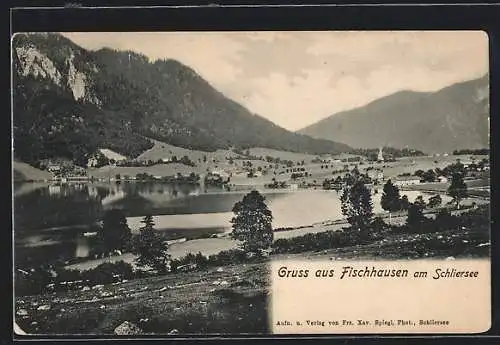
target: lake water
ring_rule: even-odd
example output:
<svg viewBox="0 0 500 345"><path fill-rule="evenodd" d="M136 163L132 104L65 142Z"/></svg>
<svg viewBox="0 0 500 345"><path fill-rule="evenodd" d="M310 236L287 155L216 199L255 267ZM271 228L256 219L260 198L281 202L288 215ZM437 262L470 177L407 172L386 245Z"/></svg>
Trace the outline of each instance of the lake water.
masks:
<svg viewBox="0 0 500 345"><path fill-rule="evenodd" d="M165 232L170 239L194 236L204 233L217 233L229 231L233 205L248 192L228 192L218 188L205 188L198 185L178 185L154 182L155 183L137 183L99 184L83 183L52 185L40 183L14 185L14 207L15 249L16 263L37 262L46 262L57 259L66 260L78 257L87 257L92 245L92 238L84 235L95 230L95 224L107 210L122 209L126 217L129 226L135 233L141 225L140 221L145 214L153 214L156 228ZM294 227L342 218L340 206L340 194L335 191L312 190L296 191L267 191L262 191L268 205L273 214L273 228ZM375 213L381 212L380 201L381 189L378 193L372 195ZM405 192L411 202L421 193L417 192Z"/></svg>

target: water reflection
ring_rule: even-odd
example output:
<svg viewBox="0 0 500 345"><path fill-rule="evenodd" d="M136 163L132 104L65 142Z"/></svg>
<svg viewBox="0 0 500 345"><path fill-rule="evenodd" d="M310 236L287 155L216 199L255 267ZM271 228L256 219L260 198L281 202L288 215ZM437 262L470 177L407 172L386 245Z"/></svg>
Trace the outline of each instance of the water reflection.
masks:
<svg viewBox="0 0 500 345"><path fill-rule="evenodd" d="M90 254L90 245L89 240L88 238L83 236L84 235L78 235L76 241L75 257L78 258L85 258L89 256Z"/></svg>
<svg viewBox="0 0 500 345"><path fill-rule="evenodd" d="M231 211L234 204L241 199L246 192L226 192L220 188L195 185L152 182L124 182L115 184L99 183L43 184L38 183L14 185L14 222L16 246L16 261L21 260L45 261L51 259L83 258L92 254L92 237L85 236L85 233L95 232L97 222L108 209L121 209L128 219L129 226L134 230L140 226L141 217L147 214L155 216L156 227L168 232L170 238L179 238L207 233L221 232L230 228ZM274 191L265 195L269 207L273 213L273 227L289 227L312 224L321 221L341 218L339 193L332 191L313 190L296 192ZM374 213L381 212L380 203L381 193L373 193ZM411 202L421 193L417 192L405 192Z"/></svg>

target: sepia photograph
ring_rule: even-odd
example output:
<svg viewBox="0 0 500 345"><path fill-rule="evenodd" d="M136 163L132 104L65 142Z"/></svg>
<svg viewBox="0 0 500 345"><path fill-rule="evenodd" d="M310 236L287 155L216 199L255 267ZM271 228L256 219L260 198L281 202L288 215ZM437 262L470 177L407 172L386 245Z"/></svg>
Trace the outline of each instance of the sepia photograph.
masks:
<svg viewBox="0 0 500 345"><path fill-rule="evenodd" d="M337 273L354 278L358 272L355 262L392 262L490 260L490 105L488 35L481 31L237 31L231 32L56 32L16 33L11 40L12 92L12 176L14 267L14 330L17 335L69 335L160 336L272 334L276 324L272 314L272 263L290 259L310 265L315 262L350 262ZM301 271L284 271L287 278L301 277ZM284 313L298 312L290 303ZM449 276L457 275L450 267Z"/></svg>

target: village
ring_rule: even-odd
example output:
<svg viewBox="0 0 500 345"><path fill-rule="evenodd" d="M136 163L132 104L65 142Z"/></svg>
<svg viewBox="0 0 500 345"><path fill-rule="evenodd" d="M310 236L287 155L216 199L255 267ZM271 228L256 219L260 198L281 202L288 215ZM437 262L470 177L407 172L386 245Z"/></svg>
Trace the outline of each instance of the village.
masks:
<svg viewBox="0 0 500 345"><path fill-rule="evenodd" d="M91 182L110 183L152 181L174 183L190 183L222 187L227 191L238 191L256 189L300 190L305 189L341 189L345 174L357 171L365 178L365 184L376 190L389 179L400 188L416 188L421 190L436 191L442 190L450 177L447 167L453 164L460 163L465 168L467 181L484 181L477 186L477 190L485 189L489 184L489 156L478 154L460 155L446 154L422 155L396 158L384 152L384 148L380 146L376 159L358 154L320 155L309 155L275 151L286 158L253 155L251 151L228 151L202 154L196 151L193 158L186 155L179 158L174 155L157 159L137 159L131 160L108 149L103 149L88 159L86 167L80 167L67 160L47 160L38 167L50 173L51 178L45 178L43 182L58 185L66 183L87 183ZM291 155L295 160L285 159Z"/></svg>
<svg viewBox="0 0 500 345"><path fill-rule="evenodd" d="M457 327L455 316L466 316L465 329L477 319L470 297L486 296L476 285L463 292L430 280L435 290L427 290L412 280L416 293L393 279L400 293L365 279L361 287L334 284L335 289L292 284L299 290L276 289L273 265L295 269L288 261L304 267L315 262L334 267L335 277L346 267L381 265L393 261L402 266L428 260L442 260L443 269L468 260L491 260L489 59L487 35L444 32L281 32L85 32L17 32L12 38L12 189L13 303L14 331L18 336L111 335L123 336L150 335L276 335L273 322L290 318L278 316L275 301L284 296L305 304L305 314L293 316L294 320L362 320L367 309L377 313L374 319L389 319L387 296L400 311L425 319L445 317L420 308L426 296L433 296L448 311L450 323ZM347 295L366 310L354 313L351 302L341 306ZM324 314L309 315L316 296ZM470 309L453 309L460 298L471 303ZM281 304L295 313L299 304L286 302Z"/></svg>

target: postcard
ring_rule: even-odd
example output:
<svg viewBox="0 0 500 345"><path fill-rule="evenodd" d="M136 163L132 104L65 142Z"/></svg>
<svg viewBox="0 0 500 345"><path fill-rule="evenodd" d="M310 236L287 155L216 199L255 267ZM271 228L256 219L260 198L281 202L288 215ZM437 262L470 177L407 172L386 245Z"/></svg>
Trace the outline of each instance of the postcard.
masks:
<svg viewBox="0 0 500 345"><path fill-rule="evenodd" d="M26 32L12 36L12 116L14 287L14 330L17 335L164 336L354 334L478 334L491 328L489 89L488 35L481 31L314 31L198 32Z"/></svg>

